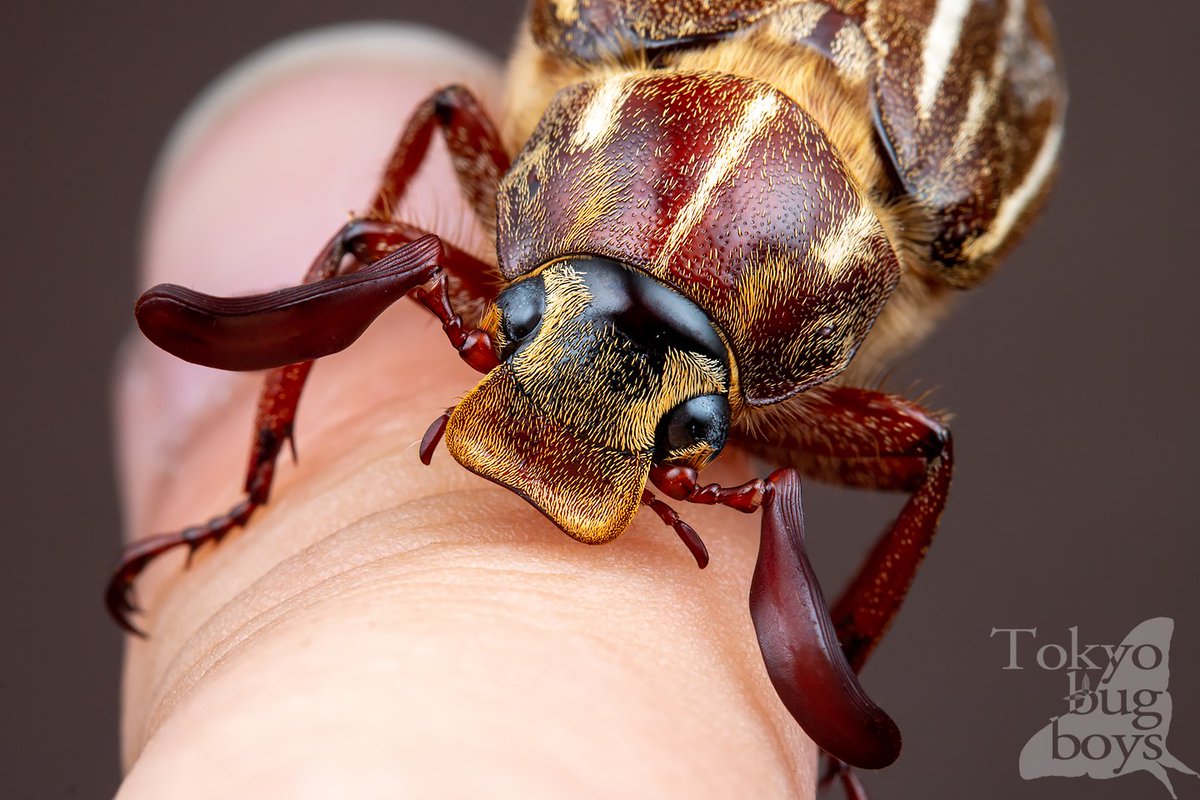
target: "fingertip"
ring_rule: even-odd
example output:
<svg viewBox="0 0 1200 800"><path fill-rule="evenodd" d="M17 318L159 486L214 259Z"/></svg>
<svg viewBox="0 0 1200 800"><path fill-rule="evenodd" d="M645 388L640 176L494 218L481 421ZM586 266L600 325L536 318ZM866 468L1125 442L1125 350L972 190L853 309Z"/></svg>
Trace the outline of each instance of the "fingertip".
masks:
<svg viewBox="0 0 1200 800"><path fill-rule="evenodd" d="M411 111L435 89L454 81L468 84L490 107L498 107L500 69L490 57L465 42L427 28L397 23L341 26L293 36L252 55L220 77L184 114L161 154L147 196L139 286L170 281L217 294L239 294L297 283L316 253L352 210L363 207L374 188L383 164ZM134 333L118 355L115 379L116 440L127 527L134 536L146 535L147 512L187 451L199 447L235 450L245 442L218 436L196 442L196 430L215 415L246 408L247 424L257 379L188 365L156 350ZM441 145L435 142L425 167L413 185L408 220L437 219L458 221L448 226L453 233L478 234ZM480 247L480 241L460 241L461 245Z"/></svg>

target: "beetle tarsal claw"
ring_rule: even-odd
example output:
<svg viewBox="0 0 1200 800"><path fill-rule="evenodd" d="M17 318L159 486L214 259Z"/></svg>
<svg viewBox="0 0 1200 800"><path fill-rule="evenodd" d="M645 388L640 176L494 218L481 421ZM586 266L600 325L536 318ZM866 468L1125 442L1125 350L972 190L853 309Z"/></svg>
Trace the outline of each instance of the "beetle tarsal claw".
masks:
<svg viewBox="0 0 1200 800"><path fill-rule="evenodd" d="M873 769L885 767L898 757L902 740L896 724L864 692L839 643L824 597L806 552L798 473L791 468L777 471L769 479L772 489L764 499L760 551L750 590L751 614L769 676L784 705L814 742L833 757L852 766Z"/></svg>
<svg viewBox="0 0 1200 800"><path fill-rule="evenodd" d="M142 613L142 609L135 602L132 576L127 574L125 570L119 568L110 581L106 589L105 600L105 605L111 616L123 630L140 637L146 638L146 633L131 622L131 615Z"/></svg>

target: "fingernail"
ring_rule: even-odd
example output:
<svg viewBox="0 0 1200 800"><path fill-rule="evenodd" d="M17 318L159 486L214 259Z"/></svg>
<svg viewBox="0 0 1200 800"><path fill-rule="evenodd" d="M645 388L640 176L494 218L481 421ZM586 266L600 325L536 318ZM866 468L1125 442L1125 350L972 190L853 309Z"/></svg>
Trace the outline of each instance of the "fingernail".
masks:
<svg viewBox="0 0 1200 800"><path fill-rule="evenodd" d="M486 54L450 36L420 27L382 24L338 27L290 37L233 67L198 98L170 135L151 181L145 211L139 287L170 281L217 294L239 294L298 283L316 252L355 208L361 208L370 196L383 163L411 110L437 87L458 81L468 84L485 99L498 97L499 68ZM187 447L230 445L225 442L196 441L196 430L208 415L245 408L247 442L257 378L188 365L152 347L134 332L122 349L116 369L116 438L127 533L143 536L147 514ZM422 207L442 220L467 217L444 154L437 153L418 189ZM240 470L237 453L230 454L232 468Z"/></svg>

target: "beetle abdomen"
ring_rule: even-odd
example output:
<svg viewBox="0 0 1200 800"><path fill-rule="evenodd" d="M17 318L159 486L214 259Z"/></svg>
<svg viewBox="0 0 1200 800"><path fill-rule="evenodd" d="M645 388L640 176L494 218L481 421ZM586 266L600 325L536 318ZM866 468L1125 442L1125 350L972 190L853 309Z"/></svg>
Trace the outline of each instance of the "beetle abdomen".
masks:
<svg viewBox="0 0 1200 800"><path fill-rule="evenodd" d="M761 81L715 72L629 72L568 87L557 95L501 185L498 207L498 251L501 270L510 281L553 259L575 253L598 254L642 269L672 286L705 310L729 341L735 357L741 398L750 405L770 405L835 375L844 368L898 280L899 263L876 214L818 124L790 98Z"/></svg>

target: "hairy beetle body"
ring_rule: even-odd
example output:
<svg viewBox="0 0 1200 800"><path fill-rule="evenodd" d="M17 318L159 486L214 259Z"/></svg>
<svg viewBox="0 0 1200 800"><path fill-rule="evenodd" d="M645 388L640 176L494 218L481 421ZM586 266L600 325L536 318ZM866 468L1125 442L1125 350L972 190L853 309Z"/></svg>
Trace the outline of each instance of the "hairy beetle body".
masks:
<svg viewBox="0 0 1200 800"><path fill-rule="evenodd" d="M863 795L845 765L882 768L900 754L898 727L865 693L855 677L893 620L937 529L952 477L953 446L946 424L911 402L868 388L890 359L927 333L956 293L984 279L1035 215L1051 182L1061 141L1065 94L1048 18L1039 0L685 0L534 0L510 67L510 93L502 132L463 87L447 87L419 107L402 134L366 213L344 226L312 263L305 286L252 298L215 298L178 287L155 287L138 302L138 322L152 340L183 358L230 370L274 366L262 395L243 502L202 526L133 543L108 586L108 607L127 628L133 580L152 559L172 548L219 540L266 502L280 449L292 438L295 411L312 360L349 345L387 303L411 291L441 322L452 345L485 378L427 432L419 452L427 464L440 438L462 466L519 494L575 539L595 545L617 538L644 504L676 531L702 568L709 558L700 536L647 486L674 500L763 512L762 544L750 591L751 614L769 676L786 708L835 762L834 772L855 798ZM849 486L908 492L910 497L839 599L829 607L807 557L799 490L801 473ZM464 193L495 238L496 264L482 262L392 215L437 128L442 130ZM700 484L697 472L732 445L781 465L772 475L734 487Z"/></svg>
<svg viewBox="0 0 1200 800"><path fill-rule="evenodd" d="M620 75L572 86L557 95L500 186L498 251L502 272L509 280L565 253L596 253L641 269L684 294L703 308L729 341L738 378L735 404L770 405L841 372L898 280L899 266L879 221L818 126L793 101L764 82L717 73L690 71Z"/></svg>
<svg viewBox="0 0 1200 800"><path fill-rule="evenodd" d="M1018 239L1045 199L1061 144L1066 97L1052 27L1040 0L991 3L918 0L891 2L860 0L732 0L698 3L663 3L652 0L580 0L564 3L541 0L533 4L530 28L522 32L510 69L510 86L523 88L509 95L504 136L514 152L527 140L557 91L597 72L622 75L644 69L703 69L756 79L774 86L814 119L855 181L872 201L901 264L901 282L842 381L857 385L875 379L891 359L927 335L953 298L948 288L966 288L980 281Z"/></svg>

